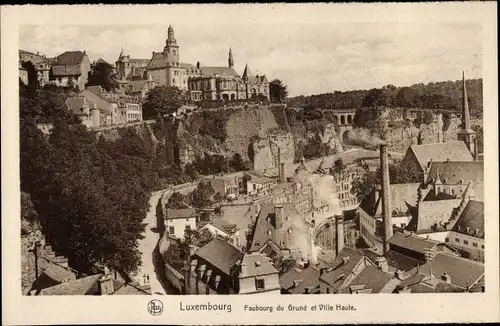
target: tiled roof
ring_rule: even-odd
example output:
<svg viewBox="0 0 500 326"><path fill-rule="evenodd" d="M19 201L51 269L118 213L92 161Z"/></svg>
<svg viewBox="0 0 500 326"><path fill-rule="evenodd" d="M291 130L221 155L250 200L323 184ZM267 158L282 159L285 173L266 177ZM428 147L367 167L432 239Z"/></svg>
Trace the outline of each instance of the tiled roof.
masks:
<svg viewBox="0 0 500 326"><path fill-rule="evenodd" d="M411 293L445 293L460 292L464 292L464 289L458 287L439 280L435 278L431 279L427 275L417 272L411 276L403 281L397 286L396 290L401 290L406 288L410 289Z"/></svg>
<svg viewBox="0 0 500 326"><path fill-rule="evenodd" d="M282 275L281 275L279 280L281 288L287 291L292 294L305 294L305 288L308 287L317 288L320 283L319 279L320 275L320 271L311 264L308 268L304 269L295 268L297 267L292 268Z"/></svg>
<svg viewBox="0 0 500 326"><path fill-rule="evenodd" d="M443 143L435 143L429 144L415 145L411 146L408 150L413 152L419 163L422 167L426 167L430 161L448 161L446 160L455 161L473 161L473 157L463 141L448 141Z"/></svg>
<svg viewBox="0 0 500 326"><path fill-rule="evenodd" d="M57 76L76 76L81 75L80 65L53 65L52 68L52 75Z"/></svg>
<svg viewBox="0 0 500 326"><path fill-rule="evenodd" d="M78 115L86 115L86 114L83 109L84 108L86 107L90 109L95 108L95 104L92 102L88 100L83 96L75 96L71 97L67 97L66 104L68 108L73 114Z"/></svg>
<svg viewBox="0 0 500 326"><path fill-rule="evenodd" d="M243 259L244 253L240 250L229 243L223 240L215 238L204 246L198 249L194 254L194 259L196 256L206 261L227 275L231 275L231 271L238 261L240 261Z"/></svg>
<svg viewBox="0 0 500 326"><path fill-rule="evenodd" d="M427 180L429 182L436 179L437 172L439 172L440 181L445 184L457 184L462 180L465 184L471 181L483 183L484 177L484 162L478 161L447 161L443 162L432 162L430 168Z"/></svg>
<svg viewBox="0 0 500 326"><path fill-rule="evenodd" d="M343 276L348 276L364 258L363 253L354 249L348 247L344 247L340 253L335 258L332 264L332 267L328 268L320 277L320 279L328 284L335 289L338 289L344 282L345 277Z"/></svg>
<svg viewBox="0 0 500 326"><path fill-rule="evenodd" d="M197 216L196 209L194 208L186 208L184 209L167 209L166 211L166 215L165 219L171 219L190 218L195 217Z"/></svg>
<svg viewBox="0 0 500 326"><path fill-rule="evenodd" d="M372 289L372 293L378 293L390 282L394 280L394 277L390 275L371 265L367 265L349 284L342 292L345 293L350 293L350 286L359 286L364 285L364 290ZM394 287L397 285L394 283Z"/></svg>
<svg viewBox="0 0 500 326"><path fill-rule="evenodd" d="M240 272L239 278L245 278L265 275L274 274L278 274L278 270L273 265L270 258L260 253L252 253L250 254L245 254L241 263L241 264L246 266L246 271L244 274Z"/></svg>
<svg viewBox="0 0 500 326"><path fill-rule="evenodd" d="M397 270L405 271L409 271L416 267L425 263L425 261L415 259L406 255L400 253L393 250L389 250L385 255L387 261L390 268Z"/></svg>
<svg viewBox="0 0 500 326"><path fill-rule="evenodd" d="M205 66L201 66L200 68L202 76L212 77L216 75L235 76L233 77L239 76L236 71L232 68L226 67L217 67Z"/></svg>
<svg viewBox="0 0 500 326"><path fill-rule="evenodd" d="M84 52L80 51L68 51L56 57L56 64L59 65L79 65L83 60L86 55Z"/></svg>
<svg viewBox="0 0 500 326"><path fill-rule="evenodd" d="M431 264L432 275L439 279L446 272L451 278L451 284L465 288L469 285L472 285L480 279L484 274L484 264L479 262L448 254L442 253L437 253ZM419 267L419 272L430 276L429 265L428 263Z"/></svg>
<svg viewBox="0 0 500 326"><path fill-rule="evenodd" d="M144 288L134 284L119 281L115 283L115 290L112 295L150 295L151 293L150 286L149 288L149 292L144 286Z"/></svg>
<svg viewBox="0 0 500 326"><path fill-rule="evenodd" d="M400 232L396 232L389 240L390 244L416 252L423 254L426 254L424 250L434 248L439 242L428 239L423 238L409 234L404 234Z"/></svg>
<svg viewBox="0 0 500 326"><path fill-rule="evenodd" d="M269 240L274 242L281 249L288 249L293 247L295 240L299 241L301 239L295 239L294 232L297 232L297 228L293 222L296 218L301 218L298 214L293 204L287 203L278 205L282 205L284 214L282 222L283 223L282 228L277 228L276 225L275 206L279 204L268 204L262 205L251 235L251 239L248 244L249 251L255 251L261 249Z"/></svg>
<svg viewBox="0 0 500 326"><path fill-rule="evenodd" d="M466 234L471 236L480 238L484 238L484 202L474 201L476 200L470 200L467 204L464 210L458 219L452 230L459 233ZM469 228L469 231L466 229ZM476 234L476 230L478 231Z"/></svg>
<svg viewBox="0 0 500 326"><path fill-rule="evenodd" d="M135 68L130 71L130 72L126 77L126 79L133 80L139 79L143 78L144 73L146 70L146 68L144 67L135 67ZM140 81L144 81L146 80L142 80Z"/></svg>
<svg viewBox="0 0 500 326"><path fill-rule="evenodd" d="M58 282L63 282L69 280L75 280L77 276L75 272L69 268L61 265L50 260L44 257L40 257L40 266L45 274L55 281Z"/></svg>
<svg viewBox="0 0 500 326"><path fill-rule="evenodd" d="M143 66L145 67L149 63L150 59L130 59L129 62L133 65L139 66Z"/></svg>
<svg viewBox="0 0 500 326"><path fill-rule="evenodd" d="M236 224L232 224L221 218L214 218L209 224L213 225L213 226L222 231L229 234L235 233L237 231L237 227Z"/></svg>
<svg viewBox="0 0 500 326"><path fill-rule="evenodd" d="M41 290L40 295L76 295L95 294L92 293L97 283L103 275L101 274L97 274L95 275L89 276L79 279L65 283L63 283Z"/></svg>
<svg viewBox="0 0 500 326"><path fill-rule="evenodd" d="M410 211L411 207L415 206L417 202L419 183L409 183L405 184L390 184L391 200L391 206L393 213L406 213ZM382 201L380 200L374 203L371 200L372 196L370 195L361 202L360 207L371 216L380 215L382 214ZM371 191L379 191L381 190L375 189Z"/></svg>

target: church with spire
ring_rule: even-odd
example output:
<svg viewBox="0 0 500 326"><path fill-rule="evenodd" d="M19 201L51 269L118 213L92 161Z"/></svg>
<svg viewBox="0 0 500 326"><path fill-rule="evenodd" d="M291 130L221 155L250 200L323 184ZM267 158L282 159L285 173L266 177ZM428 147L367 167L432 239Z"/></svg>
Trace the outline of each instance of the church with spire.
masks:
<svg viewBox="0 0 500 326"><path fill-rule="evenodd" d="M241 76L235 69L235 62L232 49L228 49L227 66L206 66L198 62L194 64L180 62L180 47L177 43L173 27L169 26L167 33L167 37L163 51L152 53L152 57L146 64L135 68L136 62L128 56L121 53L115 65L119 76L126 79L136 78L153 81L157 85L174 86L185 92L190 100L194 101L209 100L220 100L224 101L253 99L270 99L269 90L269 83L265 75L253 75L247 63Z"/></svg>

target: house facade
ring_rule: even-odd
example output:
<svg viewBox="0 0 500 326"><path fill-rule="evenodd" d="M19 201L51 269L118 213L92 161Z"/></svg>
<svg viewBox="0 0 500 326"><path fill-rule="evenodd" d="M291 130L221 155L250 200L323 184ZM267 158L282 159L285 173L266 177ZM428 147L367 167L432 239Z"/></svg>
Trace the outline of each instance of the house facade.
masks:
<svg viewBox="0 0 500 326"><path fill-rule="evenodd" d="M91 69L91 63L88 56L85 51L67 51L56 57L51 65L50 80L55 83L56 86L66 87L73 86L77 86L81 91L85 88Z"/></svg>

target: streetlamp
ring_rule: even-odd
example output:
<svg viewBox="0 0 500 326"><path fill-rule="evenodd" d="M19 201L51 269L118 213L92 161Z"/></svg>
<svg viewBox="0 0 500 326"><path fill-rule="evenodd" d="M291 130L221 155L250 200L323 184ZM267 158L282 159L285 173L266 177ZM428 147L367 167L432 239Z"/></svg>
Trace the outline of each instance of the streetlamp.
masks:
<svg viewBox="0 0 500 326"><path fill-rule="evenodd" d="M28 251L33 252L35 257L35 279L38 278L38 253L39 249L44 241L42 233L40 229L36 229L38 230L32 231L30 232L28 236L28 248L27 246Z"/></svg>

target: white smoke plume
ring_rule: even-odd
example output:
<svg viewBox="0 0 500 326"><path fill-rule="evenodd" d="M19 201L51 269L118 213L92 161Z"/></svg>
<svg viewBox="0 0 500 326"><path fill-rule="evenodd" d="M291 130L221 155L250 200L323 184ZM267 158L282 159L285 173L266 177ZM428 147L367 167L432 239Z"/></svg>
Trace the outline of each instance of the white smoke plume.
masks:
<svg viewBox="0 0 500 326"><path fill-rule="evenodd" d="M352 143L360 145L374 146L378 146L383 144L387 144L387 142L379 136L371 132L367 129L363 128L358 128L348 131L345 140ZM389 126L389 120L388 122L389 111L382 111L380 117L373 123L378 123L381 127L381 131L382 135L386 136Z"/></svg>
<svg viewBox="0 0 500 326"><path fill-rule="evenodd" d="M314 219L316 227L326 219L333 216L342 214L338 198L335 189L334 176L314 174L307 171L300 171L296 177L297 181L303 186L311 186L313 191L313 209L320 207L318 206L328 205L329 209L324 213L315 213ZM314 241L313 236L314 230L308 227L301 217L301 228L297 225L301 235L305 240L300 240L301 245L305 246L304 251L312 264L317 264L318 260L317 258L320 248L314 245Z"/></svg>

